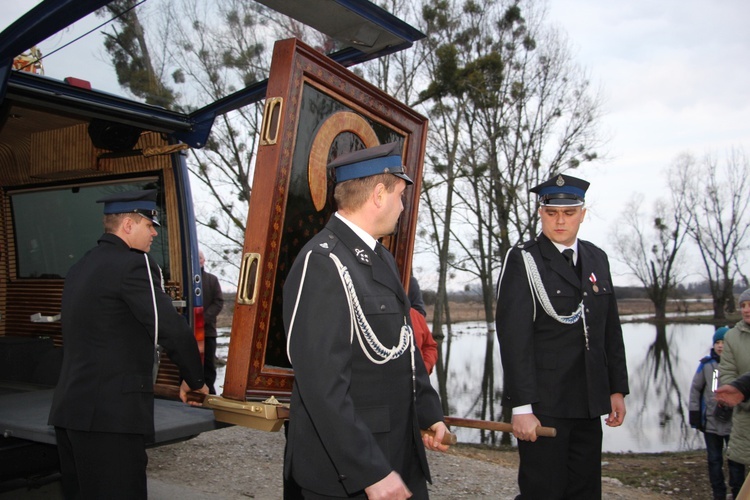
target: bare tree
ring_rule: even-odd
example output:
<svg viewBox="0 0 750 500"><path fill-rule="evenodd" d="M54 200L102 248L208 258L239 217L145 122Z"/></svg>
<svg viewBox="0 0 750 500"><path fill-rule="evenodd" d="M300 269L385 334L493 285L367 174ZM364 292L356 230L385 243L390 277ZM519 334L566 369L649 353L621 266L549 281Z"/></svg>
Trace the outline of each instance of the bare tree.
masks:
<svg viewBox="0 0 750 500"><path fill-rule="evenodd" d="M434 335L438 345L439 358L436 367L439 389L444 412L449 414L449 404L447 390L447 377L449 368L452 331L448 298L448 280L451 276L451 264L454 257L450 248L452 240L451 229L455 205L454 195L457 173L457 153L461 139L462 117L465 100L448 92L431 93L428 97L423 90L419 96L418 102L422 104L431 120L421 197L423 206L427 209L420 217L420 221L427 221L418 235L424 242L423 247L434 253L438 261L438 278L435 304L432 321ZM427 69L427 77L431 79L442 70L443 59L440 54L455 36L459 23L443 11L449 5L437 6L425 1L422 9L423 29L428 36L422 43L423 63L419 67Z"/></svg>
<svg viewBox="0 0 750 500"><path fill-rule="evenodd" d="M417 101L420 88L420 81L424 79L427 73L425 65L430 53L428 49L430 45L429 39L419 41L410 48L365 63L360 67L354 68L362 77L385 92L395 97L410 107ZM425 25L420 10L421 4L409 0L387 0L377 3L389 12L415 26ZM427 27L422 26L425 32Z"/></svg>
<svg viewBox="0 0 750 500"><path fill-rule="evenodd" d="M684 155L683 167L676 172L686 190L686 209L681 212L686 217L688 212L692 212L692 223L687 227L690 236L697 245L712 295L715 319L725 319L727 311L733 311L735 307L733 293L734 281L739 272L739 256L744 249L749 228L748 221L748 207L750 200L748 195L750 168L746 154L742 150L734 148L728 152L721 168L716 155L706 154L699 163L689 153Z"/></svg>
<svg viewBox="0 0 750 500"><path fill-rule="evenodd" d="M290 21L282 21L282 16L265 9L256 2L241 0L212 1L187 0L178 2L166 1L156 9L150 9L135 0L117 0L100 13L117 18L107 36L106 47L117 70L120 84L148 102L184 111L194 110L262 80L267 75L270 64L270 41L279 30L300 30L300 37L311 32ZM234 258L243 246L248 203L250 199L262 108L259 104L252 104L218 117L206 145L201 149L192 151L188 164L191 172L202 188L195 200L197 225L210 230L202 232L202 246L226 264L219 269L219 274L226 274L227 267L237 267L239 259Z"/></svg>
<svg viewBox="0 0 750 500"><path fill-rule="evenodd" d="M680 211L684 204L685 191L677 189L673 184L671 192L672 196L671 205L662 200L656 201L652 215L646 218L649 222L645 223L641 208L644 197L639 193L634 194L623 211L621 223L615 226L613 237L618 257L628 268L641 284L654 305L656 319L663 320L666 316L667 301L684 276L680 265L679 252L687 236L685 226L691 222L689 214L683 216ZM674 185L680 177L672 177Z"/></svg>
<svg viewBox="0 0 750 500"><path fill-rule="evenodd" d="M169 18L175 7L165 10L161 25L170 27L169 33L163 33L172 63L178 68L174 73L180 75L179 83L190 82L194 87L183 92L182 107L193 109L231 94L264 78L270 65L270 55L266 40L270 31L264 28L265 17L259 12L256 3L236 0L215 3L191 0L180 4L181 18L179 23L172 22ZM219 116L213 125L211 135L204 148L193 151L189 167L207 195L196 199L196 223L211 230L211 247L229 267L237 267L240 260L235 257L243 247L248 204L250 200L262 111L262 105L256 103Z"/></svg>
<svg viewBox="0 0 750 500"><path fill-rule="evenodd" d="M687 403L684 397L687 388L680 384L679 370L680 360L676 353L677 337L673 335L667 336L665 323L656 323L654 341L649 345L644 358L630 375L631 383L631 395L627 397L635 400L629 403L633 408L658 407L658 427L664 437L670 435L675 429L679 430L680 442L686 445L694 435L694 431L689 427L684 410ZM647 418L648 412L636 411L633 416L637 427L649 425L643 420ZM641 439L644 435L638 435L635 439Z"/></svg>
<svg viewBox="0 0 750 500"><path fill-rule="evenodd" d="M153 54L151 39L147 35L147 29L141 22L137 8L140 3L136 0L116 0L97 11L97 16L115 19L110 32L102 32L105 38L104 47L109 52L120 85L129 89L133 95L143 98L146 103L152 104L168 108L173 106L178 97L167 84L165 73L167 71L165 62L166 56L163 50Z"/></svg>

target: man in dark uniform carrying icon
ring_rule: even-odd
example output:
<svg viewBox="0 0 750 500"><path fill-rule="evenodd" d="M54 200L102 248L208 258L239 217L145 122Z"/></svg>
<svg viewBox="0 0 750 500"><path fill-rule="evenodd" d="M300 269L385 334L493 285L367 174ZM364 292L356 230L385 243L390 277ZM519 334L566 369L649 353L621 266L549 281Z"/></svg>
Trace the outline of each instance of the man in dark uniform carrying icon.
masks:
<svg viewBox="0 0 750 500"><path fill-rule="evenodd" d="M145 444L154 437L154 392L153 394L156 340L178 367L183 380L179 396L187 403L187 392L192 389L207 394L198 347L191 329L184 318L173 307L171 298L164 292L160 268L147 254L157 231L156 190L136 190L117 193L97 201L104 203L104 233L96 246L71 267L65 279L61 315L64 350L61 372L51 406L49 424L55 426L65 498L134 500L147 498Z"/></svg>
<svg viewBox="0 0 750 500"><path fill-rule="evenodd" d="M427 498L426 479L430 478L424 449L447 450L440 442L446 431L439 398L433 389L409 327L410 307L392 255L376 240L393 233L403 208L402 195L410 180L403 170L400 145L393 143L341 155L328 166L335 170L337 210L324 228L307 243L296 258L284 285L283 317L287 335L287 353L295 371L284 470L285 478L299 485L303 498L410 498ZM420 438L420 428L433 430L436 436Z"/></svg>
<svg viewBox="0 0 750 500"><path fill-rule="evenodd" d="M606 254L591 243L578 239L578 230L585 216L584 198L589 182L571 176L557 175L530 190L538 196L542 233L533 240L517 245L508 252L499 280L496 322L505 382L503 404L513 407L513 434L518 440L520 459L518 482L522 498L551 500L564 498L587 499L601 498L601 416L607 414L606 424L613 427L621 425L625 415L624 397L628 392L627 368L621 328ZM537 439L536 428L541 426L557 428L557 437Z"/></svg>

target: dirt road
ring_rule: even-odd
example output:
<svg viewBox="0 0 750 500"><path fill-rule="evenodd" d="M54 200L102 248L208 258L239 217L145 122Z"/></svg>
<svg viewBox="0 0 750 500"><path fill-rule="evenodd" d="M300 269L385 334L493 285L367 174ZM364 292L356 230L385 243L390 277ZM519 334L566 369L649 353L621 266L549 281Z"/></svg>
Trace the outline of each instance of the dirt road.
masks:
<svg viewBox="0 0 750 500"><path fill-rule="evenodd" d="M204 493L207 500L235 500L251 498L266 500L282 499L282 464L284 437L282 432L272 433L239 427L231 427L203 434L189 441L149 450L149 478L168 484L182 485L194 493ZM457 452L452 451L446 454L427 452L433 477L430 495L433 500L470 499L512 499L517 495L516 478L517 470L513 467L503 467L481 459L464 456ZM604 498L629 500L669 498L669 497L623 486L616 480L604 479Z"/></svg>

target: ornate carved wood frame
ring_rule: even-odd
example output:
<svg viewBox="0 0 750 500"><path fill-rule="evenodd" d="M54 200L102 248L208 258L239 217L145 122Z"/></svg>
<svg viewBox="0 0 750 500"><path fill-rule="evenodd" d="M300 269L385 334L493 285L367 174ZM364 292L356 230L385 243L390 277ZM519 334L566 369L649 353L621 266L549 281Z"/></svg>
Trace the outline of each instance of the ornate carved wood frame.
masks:
<svg viewBox="0 0 750 500"><path fill-rule="evenodd" d="M327 176L326 165L338 155L362 148L395 141L402 142L404 166L415 184L408 189L398 230L385 244L395 256L405 286L410 274L427 127L425 118L298 40L292 39L276 42L265 104L261 141L258 151L244 245L242 266L233 321L225 381L222 396L234 400L261 399L273 395L282 399L291 394L293 371L286 357L286 343L282 317L282 288L290 266L302 246L325 225L333 211L332 184Z"/></svg>

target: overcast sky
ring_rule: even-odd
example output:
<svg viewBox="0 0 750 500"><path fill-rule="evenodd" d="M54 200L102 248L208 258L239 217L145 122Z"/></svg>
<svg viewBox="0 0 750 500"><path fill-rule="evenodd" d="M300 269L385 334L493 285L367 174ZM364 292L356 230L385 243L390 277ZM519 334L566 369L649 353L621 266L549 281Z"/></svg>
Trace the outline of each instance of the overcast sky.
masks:
<svg viewBox="0 0 750 500"><path fill-rule="evenodd" d="M645 209L650 210L655 199L665 195L665 171L678 154L688 151L700 156L708 152L721 155L733 146L750 152L750 33L746 26L750 17L750 3L745 0L712 1L698 0L550 0L548 21L560 28L568 37L575 59L588 73L604 99L602 129L609 142L601 151L607 159L581 168L575 174L592 182L586 201L590 209L579 236L595 243L612 255L611 230L618 222L625 205L636 191L646 195ZM86 64L86 57L71 55L65 68L71 75L87 74L96 88L107 90L117 82L98 81ZM5 5L1 27L37 2L22 0ZM623 265L612 262L616 284L628 283ZM696 273L689 280L700 279Z"/></svg>
<svg viewBox="0 0 750 500"><path fill-rule="evenodd" d="M689 150L699 157L708 152L721 155L732 147L739 147L750 153L750 31L746 28L750 15L750 2L735 0L714 2L693 0L637 0L621 1L599 0L552 0L548 18L567 33L577 61L588 70L604 96L604 131L610 139L606 149L608 161L582 167L576 174L592 182L587 197L590 212L578 236L593 241L611 254L610 231L619 221L623 208L634 192L643 192L647 198L644 208L650 209L655 199L665 195L666 169L679 153ZM623 267L613 262L613 270L623 271Z"/></svg>

